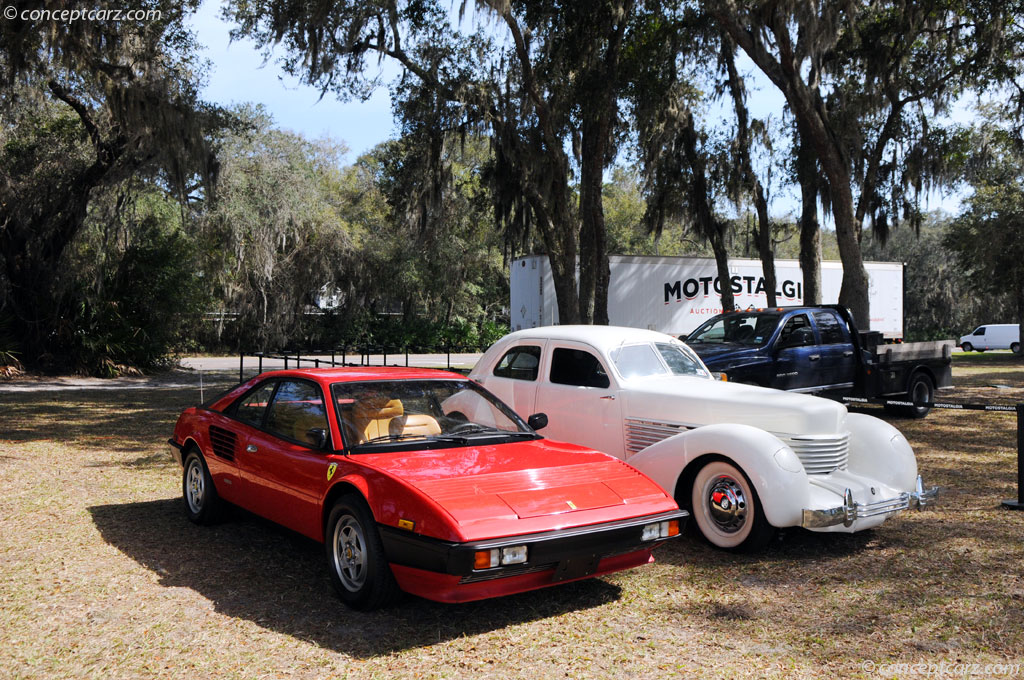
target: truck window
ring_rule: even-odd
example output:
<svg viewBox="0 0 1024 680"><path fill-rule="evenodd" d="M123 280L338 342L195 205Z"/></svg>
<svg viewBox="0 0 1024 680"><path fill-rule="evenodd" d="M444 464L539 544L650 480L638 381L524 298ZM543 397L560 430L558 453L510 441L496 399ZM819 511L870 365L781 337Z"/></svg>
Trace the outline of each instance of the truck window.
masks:
<svg viewBox="0 0 1024 680"><path fill-rule="evenodd" d="M550 377L551 383L579 386L605 388L609 387L610 382L606 372L598 359L592 354L583 350L564 348L557 348L553 350Z"/></svg>
<svg viewBox="0 0 1024 680"><path fill-rule="evenodd" d="M810 322L806 314L797 314L790 318L785 324L780 334L778 345L781 348L789 346L798 346L806 344L812 344L814 343L797 342L795 337L791 337L799 329L806 328L810 329ZM797 335L804 335L805 331Z"/></svg>
<svg viewBox="0 0 1024 680"><path fill-rule="evenodd" d="M539 346L518 346L509 350L493 370L493 376L530 381L535 381L537 377L541 350Z"/></svg>
<svg viewBox="0 0 1024 680"><path fill-rule="evenodd" d="M973 334L975 336L984 336L986 331L986 327L983 326L976 329Z"/></svg>
<svg viewBox="0 0 1024 680"><path fill-rule="evenodd" d="M834 313L828 311L814 312L814 319L817 326L821 339L821 344L842 344L850 342L844 327Z"/></svg>

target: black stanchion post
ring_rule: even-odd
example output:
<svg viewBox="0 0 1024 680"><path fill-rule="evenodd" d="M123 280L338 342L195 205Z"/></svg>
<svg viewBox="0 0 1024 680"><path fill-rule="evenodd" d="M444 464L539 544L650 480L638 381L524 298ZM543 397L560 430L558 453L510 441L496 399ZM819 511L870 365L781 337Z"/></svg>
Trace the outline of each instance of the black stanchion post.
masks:
<svg viewBox="0 0 1024 680"><path fill-rule="evenodd" d="M263 353L261 352L258 356L258 372L260 375L263 371Z"/></svg>
<svg viewBox="0 0 1024 680"><path fill-rule="evenodd" d="M244 373L243 369L244 363L244 353L240 353L239 374L239 383L244 382Z"/></svg>
<svg viewBox="0 0 1024 680"><path fill-rule="evenodd" d="M1024 510L1024 458L1021 457L1024 455L1024 404L1016 404L1017 426L1017 438L1018 496L1016 500L1007 500L1003 501L1002 506L1009 509L1018 510Z"/></svg>

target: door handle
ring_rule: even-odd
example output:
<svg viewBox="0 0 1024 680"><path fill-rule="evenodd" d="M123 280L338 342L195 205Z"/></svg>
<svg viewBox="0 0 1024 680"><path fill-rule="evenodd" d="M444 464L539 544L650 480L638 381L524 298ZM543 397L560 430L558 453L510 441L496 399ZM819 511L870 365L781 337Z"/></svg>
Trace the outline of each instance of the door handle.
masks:
<svg viewBox="0 0 1024 680"><path fill-rule="evenodd" d="M246 447L246 451L250 453L255 453L258 451L258 447L252 444L250 444Z"/></svg>
<svg viewBox="0 0 1024 680"><path fill-rule="evenodd" d="M614 395L604 395L606 396L601 396L600 399L605 400L610 400L614 401L617 397Z"/></svg>
<svg viewBox="0 0 1024 680"><path fill-rule="evenodd" d="M811 355L808 357L810 361L816 361L820 359L820 355Z"/></svg>

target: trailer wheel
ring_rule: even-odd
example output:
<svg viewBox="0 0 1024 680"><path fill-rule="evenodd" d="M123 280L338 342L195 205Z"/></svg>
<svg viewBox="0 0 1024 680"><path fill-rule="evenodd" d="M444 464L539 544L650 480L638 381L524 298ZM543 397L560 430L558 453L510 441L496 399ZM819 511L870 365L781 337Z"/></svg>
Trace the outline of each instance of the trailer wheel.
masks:
<svg viewBox="0 0 1024 680"><path fill-rule="evenodd" d="M934 385L932 379L925 372L916 372L910 379L905 398L913 402L934 402ZM925 417L930 411L930 407L920 406L885 406L886 410L891 413L902 416L917 419Z"/></svg>

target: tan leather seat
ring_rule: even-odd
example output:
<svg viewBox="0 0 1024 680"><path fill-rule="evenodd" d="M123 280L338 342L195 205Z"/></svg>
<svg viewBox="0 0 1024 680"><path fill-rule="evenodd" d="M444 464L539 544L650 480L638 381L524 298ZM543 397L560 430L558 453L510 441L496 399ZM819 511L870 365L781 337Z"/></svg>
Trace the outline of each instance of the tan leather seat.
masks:
<svg viewBox="0 0 1024 680"><path fill-rule="evenodd" d="M411 435L428 436L441 434L441 429L436 419L428 415L422 414L416 414L394 419L391 424L392 434L396 434L395 429L399 429L399 434Z"/></svg>
<svg viewBox="0 0 1024 680"><path fill-rule="evenodd" d="M395 434L391 430L392 419L399 418L404 415L404 409L401 400L389 398L385 396L361 400L354 405L352 415L354 433L359 443L390 434Z"/></svg>

